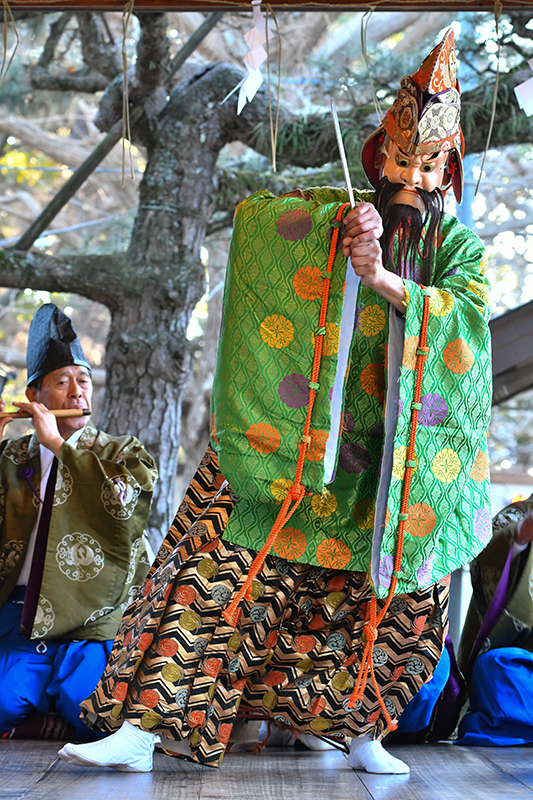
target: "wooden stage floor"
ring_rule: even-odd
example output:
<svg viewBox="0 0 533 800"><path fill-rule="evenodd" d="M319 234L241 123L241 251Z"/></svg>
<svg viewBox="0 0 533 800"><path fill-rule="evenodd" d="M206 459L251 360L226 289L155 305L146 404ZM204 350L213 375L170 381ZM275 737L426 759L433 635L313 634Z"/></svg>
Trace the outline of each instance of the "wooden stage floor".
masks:
<svg viewBox="0 0 533 800"><path fill-rule="evenodd" d="M238 753L227 756L220 770L203 768L156 753L154 771L147 774L125 774L110 770L75 767L66 764L57 757L58 744L50 741L0 741L0 800L187 800L533 800L533 747L467 748L447 744L391 747L390 751L411 765L411 775L381 776L352 771L339 751L302 752L291 749L267 750L260 754Z"/></svg>

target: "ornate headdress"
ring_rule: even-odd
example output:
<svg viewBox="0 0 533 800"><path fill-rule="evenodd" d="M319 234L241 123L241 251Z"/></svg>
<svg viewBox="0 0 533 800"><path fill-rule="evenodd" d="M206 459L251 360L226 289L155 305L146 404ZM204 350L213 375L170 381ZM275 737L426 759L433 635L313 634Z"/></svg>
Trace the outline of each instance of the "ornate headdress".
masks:
<svg viewBox="0 0 533 800"><path fill-rule="evenodd" d="M457 71L453 29L450 29L439 44L430 52L415 75L403 77L397 98L382 120L380 127L369 136L362 147L362 164L370 181L375 187L379 182L378 151L386 133L408 155L429 154L439 151L450 153L444 176L443 190L452 185L457 202L461 202L463 183L462 157L464 152L464 140L460 125L460 87L456 76Z"/></svg>
<svg viewBox="0 0 533 800"><path fill-rule="evenodd" d="M27 349L27 359L28 385L39 378L55 370L65 366L74 365L84 366L90 369L79 339L70 319L54 304L48 303L38 309L32 320L29 331Z"/></svg>

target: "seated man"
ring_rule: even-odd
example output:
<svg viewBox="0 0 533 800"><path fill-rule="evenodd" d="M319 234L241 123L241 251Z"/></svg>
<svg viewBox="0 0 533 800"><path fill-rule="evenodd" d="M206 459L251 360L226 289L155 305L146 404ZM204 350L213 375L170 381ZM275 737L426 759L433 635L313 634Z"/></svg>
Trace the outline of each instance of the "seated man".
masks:
<svg viewBox="0 0 533 800"><path fill-rule="evenodd" d="M471 566L473 594L459 648L459 662L470 688L470 706L460 725L458 743L466 745L520 745L533 743L533 722L531 716L533 701L533 548L533 494L526 500L511 504L500 511L493 520L493 538L487 548L477 556Z"/></svg>
<svg viewBox="0 0 533 800"><path fill-rule="evenodd" d="M0 451L0 734L7 732L34 712L45 713L54 707L82 739L95 738L79 719L79 703L93 690L104 668L124 609L144 580L149 567L143 532L149 511L156 472L154 461L134 436L112 436L96 429L89 421L89 415L56 417L48 409L90 411L92 392L91 371L69 317L51 303L39 308L30 327L27 352L28 381L27 402L14 403L31 417L36 433L1 443ZM9 420L0 419L0 436Z"/></svg>

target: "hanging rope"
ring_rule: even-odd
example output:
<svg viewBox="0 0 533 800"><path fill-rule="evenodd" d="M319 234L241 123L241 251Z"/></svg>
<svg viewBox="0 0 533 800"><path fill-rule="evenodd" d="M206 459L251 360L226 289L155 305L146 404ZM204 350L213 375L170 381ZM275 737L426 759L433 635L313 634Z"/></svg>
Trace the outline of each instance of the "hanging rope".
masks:
<svg viewBox="0 0 533 800"><path fill-rule="evenodd" d="M270 4L268 2L266 6L265 23L267 62L268 84L269 112L272 160L272 166L273 172L276 172L277 141L279 125L280 91L281 85L281 56L282 46L280 30L277 19ZM275 22L278 39L278 75L277 96L276 100L277 104L275 123L273 123L273 119L271 89L271 76L270 69L271 63L270 54L268 21L269 13Z"/></svg>
<svg viewBox="0 0 533 800"><path fill-rule="evenodd" d="M367 47L367 28L371 17L375 10L375 6L370 6L361 19L361 44L362 52L366 67L374 106L379 119L380 120L384 117L379 100L377 96L372 78L370 66L368 58Z"/></svg>
<svg viewBox="0 0 533 800"><path fill-rule="evenodd" d="M500 63L501 43L499 27L499 22L502 10L502 0L494 0L494 8L495 28L497 43L497 62L496 77L492 105L491 116L489 128L481 165L478 181L475 189L474 196L476 196L479 189L482 178L484 166L491 139L495 117L499 84L500 70Z"/></svg>
<svg viewBox="0 0 533 800"><path fill-rule="evenodd" d="M123 98L122 119L123 123L122 138L122 188L125 184L125 161L126 139L128 140L129 147L131 179L135 181L135 177L131 149L131 134L129 108L128 66L127 58L126 45L128 30L131 17L134 7L135 0L128 0L123 10L122 19L122 55L123 77Z"/></svg>
<svg viewBox="0 0 533 800"><path fill-rule="evenodd" d="M3 51L2 64L0 70L0 91L1 91L17 50L20 42L20 38L18 33L13 15L8 0L3 0L4 21L3 40ZM15 46L8 61L7 58L7 52L8 44L7 40L8 26L8 15L11 22L16 40Z"/></svg>

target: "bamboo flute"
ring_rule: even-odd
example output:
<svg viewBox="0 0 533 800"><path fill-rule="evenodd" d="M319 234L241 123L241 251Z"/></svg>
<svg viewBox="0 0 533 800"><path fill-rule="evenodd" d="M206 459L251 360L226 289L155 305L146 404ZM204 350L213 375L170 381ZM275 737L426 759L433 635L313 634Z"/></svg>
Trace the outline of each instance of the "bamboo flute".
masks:
<svg viewBox="0 0 533 800"><path fill-rule="evenodd" d="M92 413L90 409L48 409L55 417L60 418L73 417L88 416ZM7 411L0 412L0 419L8 417L16 419L19 418L31 418L31 415L27 412L18 410L13 412Z"/></svg>

